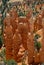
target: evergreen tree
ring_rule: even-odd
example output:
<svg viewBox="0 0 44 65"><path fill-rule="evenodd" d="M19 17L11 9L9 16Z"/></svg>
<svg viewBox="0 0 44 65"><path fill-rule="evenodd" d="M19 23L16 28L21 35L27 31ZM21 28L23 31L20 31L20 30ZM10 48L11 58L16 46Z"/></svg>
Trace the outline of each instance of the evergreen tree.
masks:
<svg viewBox="0 0 44 65"><path fill-rule="evenodd" d="M2 46L2 39L0 37L0 49Z"/></svg>
<svg viewBox="0 0 44 65"><path fill-rule="evenodd" d="M0 24L2 28L1 27L2 31L0 34L1 34L0 37L1 37L0 40L0 49L2 45L2 40L1 40L3 32L3 21L6 15L6 10L8 6L7 2L10 0L2 0L2 4L0 6L0 12L2 15L1 20L0 18L0 23L2 24Z"/></svg>

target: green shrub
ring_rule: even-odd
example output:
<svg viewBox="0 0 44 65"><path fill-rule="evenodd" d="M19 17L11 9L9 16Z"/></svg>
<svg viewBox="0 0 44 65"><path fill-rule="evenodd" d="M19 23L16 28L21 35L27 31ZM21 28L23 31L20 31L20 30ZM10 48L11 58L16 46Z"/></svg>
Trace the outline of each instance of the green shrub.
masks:
<svg viewBox="0 0 44 65"><path fill-rule="evenodd" d="M39 52L39 51L41 47L41 43L37 41L35 41L35 46L38 52Z"/></svg>
<svg viewBox="0 0 44 65"><path fill-rule="evenodd" d="M39 34L37 34L34 36L34 40L36 40L41 37Z"/></svg>
<svg viewBox="0 0 44 65"><path fill-rule="evenodd" d="M2 47L3 41L2 43L2 38L0 36L0 48Z"/></svg>
<svg viewBox="0 0 44 65"><path fill-rule="evenodd" d="M1 56L4 60L5 56L5 48L3 48L0 53L0 58Z"/></svg>
<svg viewBox="0 0 44 65"><path fill-rule="evenodd" d="M36 50L37 48L38 53L41 47L41 43L38 41L36 40L40 38L40 35L38 34L36 34L34 38L34 43Z"/></svg>
<svg viewBox="0 0 44 65"><path fill-rule="evenodd" d="M13 60L8 60L7 63L7 65L17 65L17 62Z"/></svg>

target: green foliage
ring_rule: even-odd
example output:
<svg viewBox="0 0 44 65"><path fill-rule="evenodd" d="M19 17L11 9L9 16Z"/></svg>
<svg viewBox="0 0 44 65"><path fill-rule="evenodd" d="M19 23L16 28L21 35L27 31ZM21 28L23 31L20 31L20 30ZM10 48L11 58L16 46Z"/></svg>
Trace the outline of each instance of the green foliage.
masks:
<svg viewBox="0 0 44 65"><path fill-rule="evenodd" d="M6 60L6 54L5 53L6 49L4 48L3 48L0 53L0 57L1 57L3 62L4 62L5 65L7 64L8 65L17 65L17 62L12 59L10 60Z"/></svg>
<svg viewBox="0 0 44 65"><path fill-rule="evenodd" d="M5 56L5 48L3 48L0 53L0 58L1 56L4 60Z"/></svg>
<svg viewBox="0 0 44 65"><path fill-rule="evenodd" d="M0 57L2 58L1 61L3 61L5 65L6 65L7 61L6 62L5 52L5 48L3 48L2 50L1 48Z"/></svg>
<svg viewBox="0 0 44 65"><path fill-rule="evenodd" d="M7 63L7 65L17 65L17 62L13 60L8 60Z"/></svg>
<svg viewBox="0 0 44 65"><path fill-rule="evenodd" d="M3 42L2 41L2 37L0 37L0 49L2 46Z"/></svg>
<svg viewBox="0 0 44 65"><path fill-rule="evenodd" d="M25 62L24 58L22 61L22 65L26 65Z"/></svg>
<svg viewBox="0 0 44 65"><path fill-rule="evenodd" d="M41 47L41 43L38 41L36 40L40 38L40 35L38 34L36 34L34 38L35 49L36 48L37 49L38 53Z"/></svg>
<svg viewBox="0 0 44 65"><path fill-rule="evenodd" d="M10 0L2 0L3 5L4 5Z"/></svg>
<svg viewBox="0 0 44 65"><path fill-rule="evenodd" d="M0 19L0 24L2 27L0 31L0 49L2 45L2 40L3 40L2 36L3 32L3 21L6 16L6 11L5 11L7 7L7 2L10 0L2 0L2 4L0 6L0 12L2 15L2 17Z"/></svg>
<svg viewBox="0 0 44 65"><path fill-rule="evenodd" d="M39 51L41 47L41 43L37 41L35 42L35 46L38 52L39 52Z"/></svg>
<svg viewBox="0 0 44 65"><path fill-rule="evenodd" d="M2 0L2 3L0 7L1 7L1 11L2 17L1 18L2 20L0 21L4 22L3 21L6 16L6 9L8 8L8 4L6 3L10 0ZM4 23L2 23L2 24L3 24Z"/></svg>
<svg viewBox="0 0 44 65"><path fill-rule="evenodd" d="M25 12L22 12L20 10L18 15L21 16L25 16Z"/></svg>
<svg viewBox="0 0 44 65"><path fill-rule="evenodd" d="M41 36L38 34L37 33L34 37L34 40L36 40L40 38Z"/></svg>

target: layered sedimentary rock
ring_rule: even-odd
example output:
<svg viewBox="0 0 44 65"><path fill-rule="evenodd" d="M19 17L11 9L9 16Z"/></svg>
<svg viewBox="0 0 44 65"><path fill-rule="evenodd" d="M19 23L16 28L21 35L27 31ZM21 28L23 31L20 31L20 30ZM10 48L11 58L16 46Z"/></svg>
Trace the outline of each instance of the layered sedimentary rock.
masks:
<svg viewBox="0 0 44 65"><path fill-rule="evenodd" d="M42 43L41 54L41 62L44 62L44 17L42 21L43 31L42 29L43 34Z"/></svg>
<svg viewBox="0 0 44 65"><path fill-rule="evenodd" d="M27 50L27 38L28 32L30 29L28 21L27 22L26 18L21 18L19 21L18 30L19 28L19 33L21 34L22 38L22 43L23 47Z"/></svg>
<svg viewBox="0 0 44 65"><path fill-rule="evenodd" d="M13 31L12 31L12 26L10 25L10 17L8 16L8 17L6 17L7 20L6 19L4 25L6 26L4 27L4 32L3 35L4 35L4 42L5 42L5 46L6 46L6 58L7 60L12 59L12 37L13 37ZM6 25L5 24L6 24Z"/></svg>
<svg viewBox="0 0 44 65"><path fill-rule="evenodd" d="M4 37L3 36L4 40L4 41L6 48L6 59L9 60L9 59L13 59L18 62L20 59L19 58L23 57L18 55L18 54L20 47L20 45L24 45L22 46L26 49L24 50L28 50L28 63L30 64L34 62L37 63L41 61L42 62L44 62L44 58L43 60L44 56L44 20L42 25L42 18L44 18L44 14L41 15L41 13L38 17L37 15L37 18L32 17L32 12L29 12L27 16L25 17L18 17L18 16L15 10L14 9L9 12L10 15L5 18L4 23L4 33L3 31ZM42 41L41 45L42 43L42 49L41 47L42 50L38 53L40 53L39 56L37 52L35 52L34 47L34 30L35 32L41 29L42 28L43 28L42 33L43 31L43 37Z"/></svg>
<svg viewBox="0 0 44 65"><path fill-rule="evenodd" d="M4 26L4 29L6 27L8 20L10 23L11 19L11 18L9 14L7 12L7 14L3 22Z"/></svg>
<svg viewBox="0 0 44 65"><path fill-rule="evenodd" d="M21 57L18 57L18 54L20 47L22 39L20 34L19 33L18 29L17 29L13 37L13 46L12 44L13 50L13 59L18 62L20 60L17 60Z"/></svg>
<svg viewBox="0 0 44 65"><path fill-rule="evenodd" d="M30 19L32 15L32 10L30 10L26 16L27 19Z"/></svg>
<svg viewBox="0 0 44 65"><path fill-rule="evenodd" d="M34 25L34 31L36 32L41 29L42 29L42 16L41 13L38 17L37 15Z"/></svg>
<svg viewBox="0 0 44 65"><path fill-rule="evenodd" d="M13 28L13 33L14 35L16 28L17 30L18 22L18 16L15 10L13 9L9 11L11 12L9 13L11 18L11 24Z"/></svg>
<svg viewBox="0 0 44 65"><path fill-rule="evenodd" d="M33 63L34 59L33 57L34 55L34 46L33 35L30 33L28 33L28 38L27 42L28 52L28 62L29 64Z"/></svg>

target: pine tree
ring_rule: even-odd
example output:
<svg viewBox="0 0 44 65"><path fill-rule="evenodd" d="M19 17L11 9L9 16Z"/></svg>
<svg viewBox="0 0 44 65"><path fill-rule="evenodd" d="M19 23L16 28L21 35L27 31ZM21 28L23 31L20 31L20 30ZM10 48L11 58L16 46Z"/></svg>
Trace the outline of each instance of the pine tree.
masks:
<svg viewBox="0 0 44 65"><path fill-rule="evenodd" d="M1 40L3 32L3 21L6 16L6 12L8 7L8 4L7 4L9 0L2 0L2 4L0 6L0 12L2 15L0 19L0 24L2 32L1 31L0 35L1 33L0 38L1 36L0 41L0 48L2 45L2 40Z"/></svg>

